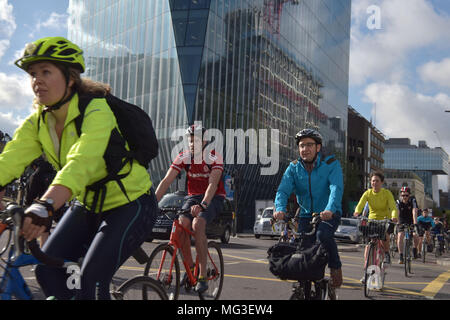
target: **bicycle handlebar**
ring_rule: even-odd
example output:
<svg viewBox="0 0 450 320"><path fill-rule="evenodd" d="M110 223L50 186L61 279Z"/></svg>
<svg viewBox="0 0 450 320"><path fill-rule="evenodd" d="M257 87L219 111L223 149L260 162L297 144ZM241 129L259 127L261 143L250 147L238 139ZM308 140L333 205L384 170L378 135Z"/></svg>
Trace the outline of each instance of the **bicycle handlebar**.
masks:
<svg viewBox="0 0 450 320"><path fill-rule="evenodd" d="M32 254L37 260L43 264L54 267L64 267L66 264L64 260L59 258L53 257L50 256L43 252L37 243L36 239L27 242L27 244Z"/></svg>
<svg viewBox="0 0 450 320"><path fill-rule="evenodd" d="M8 203L6 209L0 213L1 220L8 224L12 229L13 233L14 245L14 251L10 261L15 261L25 250L27 246L33 256L40 262L47 265L57 267L62 267L66 264L63 259L56 258L49 256L42 251L37 243L36 239L31 241L27 241L23 238L21 230L24 214L25 216L24 209L16 203Z"/></svg>

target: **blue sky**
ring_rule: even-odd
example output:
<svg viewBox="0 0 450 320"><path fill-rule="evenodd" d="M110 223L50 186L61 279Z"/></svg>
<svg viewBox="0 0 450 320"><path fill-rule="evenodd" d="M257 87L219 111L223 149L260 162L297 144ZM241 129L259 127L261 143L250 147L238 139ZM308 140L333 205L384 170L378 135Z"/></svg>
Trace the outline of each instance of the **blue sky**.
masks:
<svg viewBox="0 0 450 320"><path fill-rule="evenodd" d="M378 128L388 137L409 137L414 144L419 140L426 140L431 147L439 146L441 141L445 150L450 154L450 113L443 112L450 109L450 31L450 0L352 0L352 25L351 38L349 103L365 117L373 120ZM27 43L45 36L58 35L67 36L68 0L43 0L39 1L19 0L0 0L0 130L12 133L18 125L31 111L30 103L33 97L27 76L12 63ZM380 9L380 29L369 29L366 22L371 16L366 9L374 5ZM440 185L446 185L446 180L442 176Z"/></svg>

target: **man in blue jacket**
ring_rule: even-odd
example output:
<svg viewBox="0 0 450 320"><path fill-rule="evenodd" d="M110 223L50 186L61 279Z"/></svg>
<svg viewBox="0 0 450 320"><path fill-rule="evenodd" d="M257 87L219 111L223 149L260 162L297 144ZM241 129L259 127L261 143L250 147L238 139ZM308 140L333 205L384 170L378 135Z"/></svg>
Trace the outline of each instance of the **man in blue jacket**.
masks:
<svg viewBox="0 0 450 320"><path fill-rule="evenodd" d="M339 161L333 156L324 157L321 152L322 144L322 137L320 133L311 129L305 129L296 134L296 140L299 150L300 158L290 164L285 172L277 192L275 203L276 211L274 215L274 219L283 219L286 214L288 200L292 192L296 193L297 201L300 206L299 232L304 231L309 231L311 227L312 213L319 213L322 221L318 227L317 238L325 247L329 254L328 265L330 269L331 285L336 288L342 285L342 266L334 238L334 234L340 224L342 211L343 173Z"/></svg>

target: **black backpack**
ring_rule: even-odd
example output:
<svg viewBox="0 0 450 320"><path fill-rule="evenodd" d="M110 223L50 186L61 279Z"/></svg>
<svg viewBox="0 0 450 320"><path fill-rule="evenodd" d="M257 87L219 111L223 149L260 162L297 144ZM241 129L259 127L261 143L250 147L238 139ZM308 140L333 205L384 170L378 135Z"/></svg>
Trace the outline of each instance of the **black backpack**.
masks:
<svg viewBox="0 0 450 320"><path fill-rule="evenodd" d="M150 161L158 155L158 141L149 115L139 107L122 100L108 93L105 97L88 94L79 95L79 102L78 107L81 114L75 120L75 125L79 137L83 131L81 129L86 109L92 99L99 98L105 98L110 108L114 114L121 134L115 129L112 131L109 143L104 155L108 174L106 177L87 187L87 191L94 191L94 197L91 210L94 212L99 199L100 201L100 212L102 212L102 208L106 195L106 183L113 180L117 182L120 188L130 202L130 200L123 185L120 180L126 177L132 170L127 173L119 175L120 170L128 163L132 164L132 160L135 159L148 170ZM125 145L125 140L128 144L130 151L126 150Z"/></svg>
<svg viewBox="0 0 450 320"><path fill-rule="evenodd" d="M128 143L130 150L129 154L148 170L150 161L158 155L158 141L150 118L148 114L138 106L129 103L108 93L105 98L116 118L120 131L125 139ZM99 96L89 95L79 95L79 106L80 116L75 119L75 123L78 135L81 136L81 128L86 108L93 98L104 98Z"/></svg>
<svg viewBox="0 0 450 320"><path fill-rule="evenodd" d="M282 280L295 280L299 281L304 280L308 280L315 281L323 279L325 273L325 269L328 262L328 254L323 244L317 243L308 248L301 248L294 244L284 243L281 242L274 245L268 249L269 271Z"/></svg>

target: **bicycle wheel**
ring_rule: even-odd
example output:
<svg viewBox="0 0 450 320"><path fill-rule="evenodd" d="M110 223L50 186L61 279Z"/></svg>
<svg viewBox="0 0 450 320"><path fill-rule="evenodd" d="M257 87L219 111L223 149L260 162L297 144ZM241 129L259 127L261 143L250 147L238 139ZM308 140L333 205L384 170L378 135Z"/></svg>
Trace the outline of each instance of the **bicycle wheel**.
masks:
<svg viewBox="0 0 450 320"><path fill-rule="evenodd" d="M435 255L436 257L440 257L442 254L443 250L442 241L441 241L438 239L435 251Z"/></svg>
<svg viewBox="0 0 450 320"><path fill-rule="evenodd" d="M375 254L376 254L375 250L375 246L371 243L369 245L368 255L367 253L367 259L364 271L364 293L365 297L369 297L370 295L370 286L369 281L371 281L371 279L370 279L374 272L372 268L373 265L375 260Z"/></svg>
<svg viewBox="0 0 450 320"><path fill-rule="evenodd" d="M330 285L330 281L327 279L322 279L322 280L314 282L315 293L314 300L337 300L336 290Z"/></svg>
<svg viewBox="0 0 450 320"><path fill-rule="evenodd" d="M302 282L297 282L293 284L292 292L293 292L289 299L290 300L305 300L305 295L304 291L303 284Z"/></svg>
<svg viewBox="0 0 450 320"><path fill-rule="evenodd" d="M405 239L404 244L404 269L405 275L406 277L409 275L407 274L411 272L411 252L410 239Z"/></svg>
<svg viewBox="0 0 450 320"><path fill-rule="evenodd" d="M421 248L422 262L425 263L426 259L426 251L427 253L426 245L427 247L426 241L427 240L423 239Z"/></svg>
<svg viewBox="0 0 450 320"><path fill-rule="evenodd" d="M224 262L222 252L219 245L213 241L209 241L208 244L207 268L208 290L202 293L199 293L199 298L202 300L217 300L221 293L223 285L224 275Z"/></svg>
<svg viewBox="0 0 450 320"><path fill-rule="evenodd" d="M396 238L393 233L390 238L390 249L389 249L391 256L394 260L395 256L395 255L397 248Z"/></svg>
<svg viewBox="0 0 450 320"><path fill-rule="evenodd" d="M172 300L177 300L180 292L180 266L177 257L175 257L173 266L171 267L174 251L173 247L165 243L156 247L151 254L144 271L144 276L148 276L158 281L162 286L166 292L169 299Z"/></svg>
<svg viewBox="0 0 450 320"><path fill-rule="evenodd" d="M338 300L338 296L337 293L336 288L332 287L329 281L328 281L327 285L327 289L328 293L326 300Z"/></svg>
<svg viewBox="0 0 450 320"><path fill-rule="evenodd" d="M117 300L168 300L168 297L165 291L157 280L146 276L137 276L130 279L123 283L117 290L112 293L112 296Z"/></svg>
<svg viewBox="0 0 450 320"><path fill-rule="evenodd" d="M0 249L0 256L2 256L7 250L8 249L11 242L12 237L12 233L10 228L4 228L0 235L0 240L3 246L4 247Z"/></svg>

